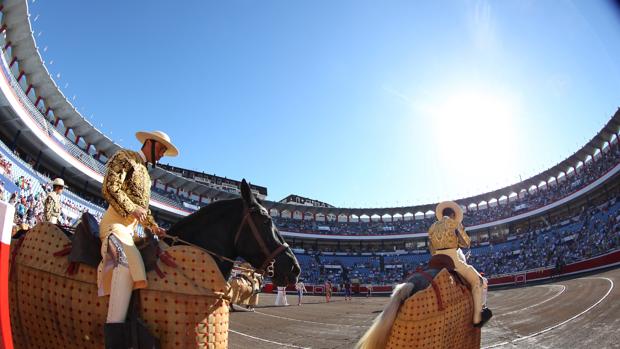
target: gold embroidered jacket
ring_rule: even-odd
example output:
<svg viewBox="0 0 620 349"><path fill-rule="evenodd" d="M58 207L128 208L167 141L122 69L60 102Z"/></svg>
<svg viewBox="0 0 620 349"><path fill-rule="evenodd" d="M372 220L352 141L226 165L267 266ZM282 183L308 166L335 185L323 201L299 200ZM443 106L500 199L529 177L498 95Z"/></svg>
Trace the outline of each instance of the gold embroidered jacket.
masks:
<svg viewBox="0 0 620 349"><path fill-rule="evenodd" d="M453 248L455 249L460 247L467 248L470 246L470 239L462 225L449 217L444 216L442 219L434 223L429 229L429 238L431 255L437 250Z"/></svg>
<svg viewBox="0 0 620 349"><path fill-rule="evenodd" d="M52 191L47 196L44 203L44 210L45 220L49 222L53 217L60 218L61 209L60 196L56 192Z"/></svg>
<svg viewBox="0 0 620 349"><path fill-rule="evenodd" d="M151 181L146 164L138 153L130 150L120 150L110 158L107 164L107 168L103 183L102 190L103 196L112 208L123 217L130 215L137 207L141 207L147 211L147 218L145 222L140 222L146 229L157 225L154 220L149 208Z"/></svg>

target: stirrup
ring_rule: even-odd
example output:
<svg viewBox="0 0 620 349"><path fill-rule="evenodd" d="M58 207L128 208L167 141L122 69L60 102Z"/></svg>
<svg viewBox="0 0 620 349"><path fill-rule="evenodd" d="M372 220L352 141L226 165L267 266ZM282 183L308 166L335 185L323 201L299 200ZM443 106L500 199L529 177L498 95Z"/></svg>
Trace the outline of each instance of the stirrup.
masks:
<svg viewBox="0 0 620 349"><path fill-rule="evenodd" d="M138 290L132 292L132 296L129 309L128 324L131 335L131 340L132 348L136 349L140 348L159 349L161 348L161 346L159 338L153 335L144 321L138 316L139 312L139 305L140 299Z"/></svg>
<svg viewBox="0 0 620 349"><path fill-rule="evenodd" d="M481 318L482 318L480 322L476 324L474 324L474 327L479 328L483 327L492 317L493 315L492 311L488 308L487 309L486 307L482 309L481 314Z"/></svg>
<svg viewBox="0 0 620 349"><path fill-rule="evenodd" d="M105 349L127 349L131 347L131 341L128 335L129 331L129 327L127 323L104 323L104 341Z"/></svg>

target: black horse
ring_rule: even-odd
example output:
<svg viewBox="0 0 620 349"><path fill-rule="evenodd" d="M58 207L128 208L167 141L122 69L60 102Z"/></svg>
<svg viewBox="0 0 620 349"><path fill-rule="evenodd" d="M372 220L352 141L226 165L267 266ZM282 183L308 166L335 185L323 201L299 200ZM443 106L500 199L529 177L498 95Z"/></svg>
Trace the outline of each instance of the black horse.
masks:
<svg viewBox="0 0 620 349"><path fill-rule="evenodd" d="M273 271L272 282L278 286L283 286L297 282L297 278L300 273L300 266L295 256L273 223L269 213L254 196L247 182L243 180L241 186L241 198L217 201L202 208L198 211L180 220L169 229L167 234L203 248L233 261L240 256L261 272ZM225 279L229 278L233 263L214 257Z"/></svg>

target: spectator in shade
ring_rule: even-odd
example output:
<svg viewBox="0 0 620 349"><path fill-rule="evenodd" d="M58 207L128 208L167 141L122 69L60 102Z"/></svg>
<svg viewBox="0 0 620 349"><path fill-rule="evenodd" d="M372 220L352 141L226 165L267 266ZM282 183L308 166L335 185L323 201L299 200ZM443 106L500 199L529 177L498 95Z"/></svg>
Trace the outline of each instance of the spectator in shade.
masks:
<svg viewBox="0 0 620 349"><path fill-rule="evenodd" d="M44 206L45 220L53 224L58 224L60 220L61 210L61 201L60 199L65 186L64 180L60 178L56 178L52 183L53 187L52 191L48 195L45 200Z"/></svg>

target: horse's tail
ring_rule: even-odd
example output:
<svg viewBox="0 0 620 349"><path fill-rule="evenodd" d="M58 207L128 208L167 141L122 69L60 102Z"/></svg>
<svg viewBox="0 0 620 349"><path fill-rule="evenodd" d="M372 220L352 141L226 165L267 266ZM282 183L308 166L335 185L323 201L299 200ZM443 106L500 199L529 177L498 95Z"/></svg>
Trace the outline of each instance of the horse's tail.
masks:
<svg viewBox="0 0 620 349"><path fill-rule="evenodd" d="M403 283L396 286L390 298L389 302L385 307L381 314L375 318L372 325L356 344L356 349L381 349L385 347L394 322L399 309L402 302L410 296L414 286L412 283Z"/></svg>

